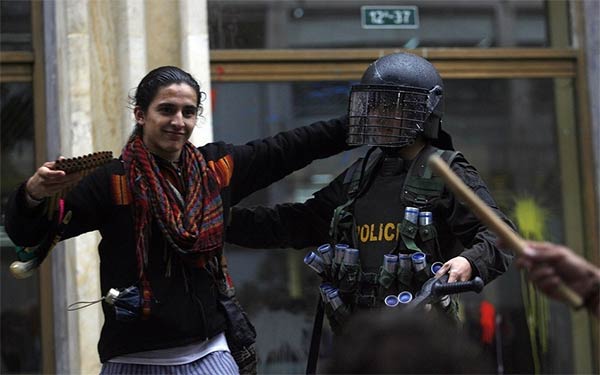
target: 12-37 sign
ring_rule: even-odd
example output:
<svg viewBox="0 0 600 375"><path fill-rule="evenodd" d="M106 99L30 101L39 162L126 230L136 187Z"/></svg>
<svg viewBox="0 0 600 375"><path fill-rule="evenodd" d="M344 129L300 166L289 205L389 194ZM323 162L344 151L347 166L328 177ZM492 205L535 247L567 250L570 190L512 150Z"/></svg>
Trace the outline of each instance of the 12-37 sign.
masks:
<svg viewBox="0 0 600 375"><path fill-rule="evenodd" d="M362 28L369 29L402 28L413 29L419 27L418 10L416 6L361 6L361 12Z"/></svg>

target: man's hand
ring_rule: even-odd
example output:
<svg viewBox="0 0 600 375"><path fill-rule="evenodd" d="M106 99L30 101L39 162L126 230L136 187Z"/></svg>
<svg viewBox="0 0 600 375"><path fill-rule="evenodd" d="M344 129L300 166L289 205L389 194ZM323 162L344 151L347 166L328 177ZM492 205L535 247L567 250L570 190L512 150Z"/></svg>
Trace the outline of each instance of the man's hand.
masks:
<svg viewBox="0 0 600 375"><path fill-rule="evenodd" d="M448 283L459 281L467 281L471 280L472 276L472 269L469 261L465 258L461 256L458 256L447 261L437 272L435 276L439 277L447 273L449 274Z"/></svg>
<svg viewBox="0 0 600 375"><path fill-rule="evenodd" d="M598 305L599 294L598 287L600 280L600 269L575 253L567 247L547 242L539 242L527 241L528 249L517 258L516 265L520 268L527 269L530 281L539 289L551 298L563 300L562 296L558 291L559 284L563 283L593 305L587 307L598 316L600 309Z"/></svg>

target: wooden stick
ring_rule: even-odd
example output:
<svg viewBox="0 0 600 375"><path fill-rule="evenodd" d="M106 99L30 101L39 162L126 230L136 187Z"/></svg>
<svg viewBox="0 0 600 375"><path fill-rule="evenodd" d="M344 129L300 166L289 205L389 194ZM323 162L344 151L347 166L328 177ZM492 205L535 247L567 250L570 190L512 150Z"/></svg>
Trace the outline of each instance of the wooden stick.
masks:
<svg viewBox="0 0 600 375"><path fill-rule="evenodd" d="M527 252L527 242L513 230L510 226L500 219L492 209L467 186L450 168L438 155L434 154L429 157L428 162L430 166L437 174L443 178L447 185L472 211L486 226L498 236L507 247L511 249L518 255L523 255ZM565 285L561 283L558 287L558 292L572 307L577 308L583 305L583 298Z"/></svg>

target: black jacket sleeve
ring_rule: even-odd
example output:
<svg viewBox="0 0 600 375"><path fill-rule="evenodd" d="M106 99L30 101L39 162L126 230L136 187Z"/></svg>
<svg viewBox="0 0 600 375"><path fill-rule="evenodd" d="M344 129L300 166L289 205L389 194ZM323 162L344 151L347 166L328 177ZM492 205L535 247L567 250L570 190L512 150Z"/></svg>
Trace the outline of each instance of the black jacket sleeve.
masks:
<svg viewBox="0 0 600 375"><path fill-rule="evenodd" d="M107 167L100 167L84 178L70 191L65 195L65 212L72 211L72 218L63 235L62 240L76 236L83 233L95 230L100 228L100 223L108 217L107 211L110 207ZM34 246L39 244L44 238L57 225L56 218L49 220L46 213L46 205L49 204L49 199L45 199L44 203L34 207L29 207L26 202L24 187L24 182L10 197L7 203L5 220L6 232L15 244L21 246ZM111 164L119 164L116 159Z"/></svg>
<svg viewBox="0 0 600 375"><path fill-rule="evenodd" d="M337 119L317 122L308 126L300 127L266 138L249 142L245 145L233 146L233 159L234 167L231 182L231 206L235 205L241 200L252 193L266 187L291 173L308 165L314 160L332 156L350 148L346 144L346 137L348 129L346 115Z"/></svg>
<svg viewBox="0 0 600 375"><path fill-rule="evenodd" d="M227 231L227 242L250 248L293 248L300 249L310 246L317 246L324 243L329 242L329 232L331 219L335 208L343 203L347 195L343 183L345 171L327 186L314 194L312 198L303 203L291 203L279 204L272 207L257 206L249 208L233 207L231 211L231 221Z"/></svg>
<svg viewBox="0 0 600 375"><path fill-rule="evenodd" d="M45 214L46 207L48 203L47 199L38 205L33 207L27 205L25 194L25 181L10 195L6 205L5 220L5 229L12 242L19 246L34 246L40 243L49 229L52 223L47 218Z"/></svg>
<svg viewBox="0 0 600 375"><path fill-rule="evenodd" d="M499 248L496 243L497 239L496 235L487 228L471 211L467 206L450 193L448 203L449 212L446 221L451 231L460 241L465 248L460 255L466 258L471 263L474 275L478 275L487 283L507 271L513 257L509 251ZM476 169L460 155L452 165L452 169L466 185L470 187L498 216L512 228L516 229L514 225L498 207Z"/></svg>

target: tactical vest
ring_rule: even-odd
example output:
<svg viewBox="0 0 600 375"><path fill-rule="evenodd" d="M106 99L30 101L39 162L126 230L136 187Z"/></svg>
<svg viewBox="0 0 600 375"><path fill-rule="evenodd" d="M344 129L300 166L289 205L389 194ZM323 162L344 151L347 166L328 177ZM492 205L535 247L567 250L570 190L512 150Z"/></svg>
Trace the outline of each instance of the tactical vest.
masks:
<svg viewBox="0 0 600 375"><path fill-rule="evenodd" d="M357 270L355 275L350 275L352 280L339 279L339 291L344 302L352 306L367 307L382 306L385 295L408 291L414 295L425 281L433 275L430 269L431 263L442 258L437 241L436 219L432 224L421 226L402 218L396 246L391 254L412 254L421 252L426 254L426 268L421 271L401 271L399 266L397 274L391 274L382 267L378 273L367 273ZM354 214L355 201L365 192L384 156L379 148L371 148L364 157L358 160L347 170L343 183L347 188L348 200L334 210L330 228L330 233L333 243L344 243L358 249L357 229ZM433 201L441 197L444 190L444 182L440 177L433 174L427 163L429 156L434 153L438 154L449 166L460 152L443 150L427 145L417 156L409 168L402 188L400 200L402 207L415 207L421 210L429 210Z"/></svg>

